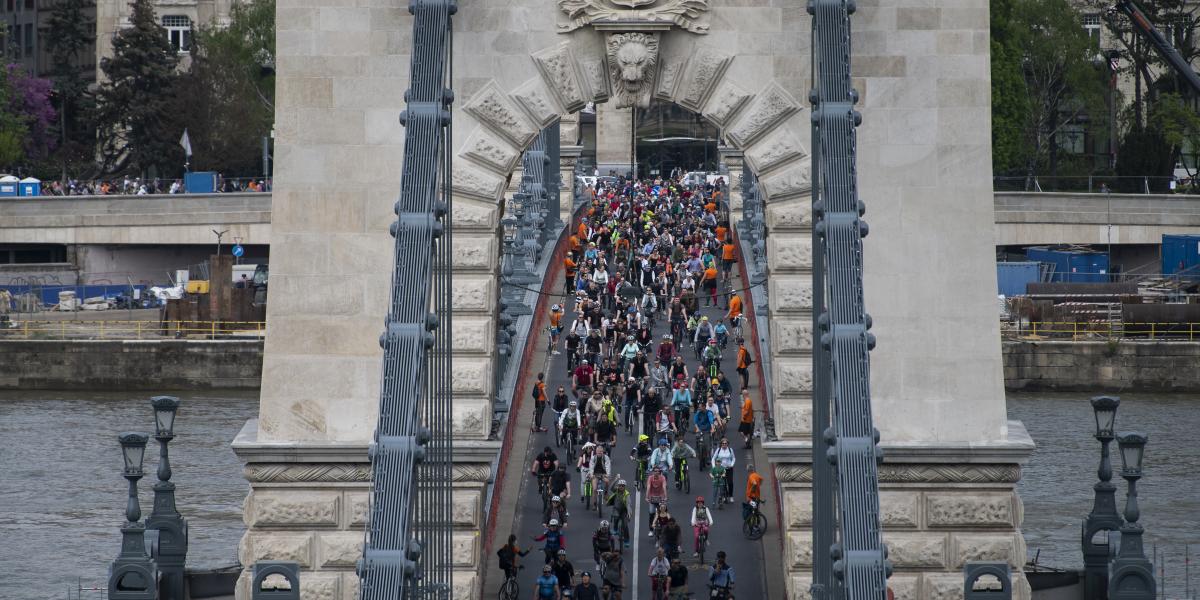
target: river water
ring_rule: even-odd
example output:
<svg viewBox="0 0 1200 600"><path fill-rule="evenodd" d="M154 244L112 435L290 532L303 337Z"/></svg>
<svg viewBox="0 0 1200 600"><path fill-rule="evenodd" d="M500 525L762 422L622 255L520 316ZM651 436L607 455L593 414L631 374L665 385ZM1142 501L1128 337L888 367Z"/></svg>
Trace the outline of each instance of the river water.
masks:
<svg viewBox="0 0 1200 600"><path fill-rule="evenodd" d="M67 392L0 393L0 493L0 600L62 600L81 580L85 586L103 586L108 564L118 553L126 490L116 435L125 430L153 431L153 419L147 395ZM1072 568L1080 564L1079 535L1081 520L1090 509L1099 445L1090 435L1094 426L1086 394L1010 394L1009 417L1023 421L1039 447L1024 471L1020 489L1025 506L1025 532L1031 560L1040 549L1040 564ZM190 523L189 566L214 567L236 563L236 546L242 532L241 508L247 489L239 462L228 446L245 421L257 413L257 393L179 393L182 403L170 452L178 506ZM1155 543L1164 556L1168 597L1183 598L1183 551L1187 542L1200 552L1200 443L1194 434L1200 425L1200 397L1180 395L1162 396L1123 394L1117 430L1140 430L1150 435L1145 462L1146 477L1138 484L1148 554ZM157 451L150 448L145 461L147 476L140 483L143 511L150 509ZM1120 507L1124 502L1124 482L1118 478Z"/></svg>

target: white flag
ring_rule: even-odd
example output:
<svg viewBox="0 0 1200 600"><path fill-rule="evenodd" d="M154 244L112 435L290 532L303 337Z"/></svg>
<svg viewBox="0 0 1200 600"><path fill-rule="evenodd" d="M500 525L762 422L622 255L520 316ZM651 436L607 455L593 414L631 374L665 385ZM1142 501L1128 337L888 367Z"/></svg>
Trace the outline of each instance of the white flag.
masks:
<svg viewBox="0 0 1200 600"><path fill-rule="evenodd" d="M186 127L179 142L185 151L185 155L189 157L192 155L192 148L190 142L189 136Z"/></svg>

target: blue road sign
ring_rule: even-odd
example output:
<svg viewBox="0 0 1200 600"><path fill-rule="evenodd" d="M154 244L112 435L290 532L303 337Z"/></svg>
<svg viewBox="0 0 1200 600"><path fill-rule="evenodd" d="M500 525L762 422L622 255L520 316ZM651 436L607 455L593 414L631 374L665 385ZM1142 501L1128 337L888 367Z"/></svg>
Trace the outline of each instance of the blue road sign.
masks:
<svg viewBox="0 0 1200 600"><path fill-rule="evenodd" d="M232 251L232 255L239 258L244 255L244 248L240 244L233 246Z"/></svg>

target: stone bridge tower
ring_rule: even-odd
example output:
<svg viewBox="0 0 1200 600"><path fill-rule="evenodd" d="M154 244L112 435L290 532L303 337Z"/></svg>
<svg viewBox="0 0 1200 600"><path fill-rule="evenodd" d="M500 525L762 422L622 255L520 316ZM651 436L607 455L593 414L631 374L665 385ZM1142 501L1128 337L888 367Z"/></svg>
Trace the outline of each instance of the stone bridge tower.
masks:
<svg viewBox="0 0 1200 600"><path fill-rule="evenodd" d="M460 0L454 28L454 77L455 377L455 598L479 598L478 574L488 523L488 486L502 449L490 434L500 249L498 220L507 179L539 129L592 103L641 104L652 98L679 103L722 129L726 162L754 169L766 198L768 225L771 404L780 440L767 444L782 491L789 598L806 598L812 554L810 528L811 271L808 94L810 21L803 0ZM865 247L867 303L878 339L872 376L877 421L888 457L880 473L885 536L898 572L890 581L899 598L961 598L961 565L965 560L1004 559L1019 568L1026 552L1019 530L1022 508L1013 488L1032 445L1020 424L1007 420L1003 395L992 248L988 2L984 0L860 0L854 23L854 72L865 124L859 129L859 179L873 229ZM412 24L403 3L369 0L277 1L277 174L274 194L272 288L259 420L249 422L234 444L252 488L244 508L248 530L238 550L244 565L267 558L301 562L305 597L351 600L358 590L353 568L360 550L369 484L365 450L373 429L379 389L380 335L389 282L392 206L398 190L403 136L397 120L407 83ZM1028 587L1018 573L1018 591L1028 598Z"/></svg>

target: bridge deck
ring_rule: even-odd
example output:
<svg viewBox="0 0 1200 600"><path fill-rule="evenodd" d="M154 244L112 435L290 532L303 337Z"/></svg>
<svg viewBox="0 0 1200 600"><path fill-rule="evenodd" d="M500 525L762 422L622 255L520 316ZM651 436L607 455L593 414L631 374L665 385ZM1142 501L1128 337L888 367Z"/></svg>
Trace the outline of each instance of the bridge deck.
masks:
<svg viewBox="0 0 1200 600"><path fill-rule="evenodd" d="M690 461L691 492L677 490L669 478L669 510L682 529L680 559L689 571L689 591L697 598L708 598L708 572L718 550L725 550L737 580L735 592L738 598L766 598L772 588L781 594L784 564L780 559L777 508L773 479L757 437L747 451L738 430L741 382L735 371L737 347L732 330L727 347L722 354L721 369L732 386L726 435L737 456L732 478L734 503L712 511L714 521L703 566L694 556L693 531L689 523L696 496L704 496L710 507L715 499L707 468ZM530 539L543 533L543 511L537 480L528 473L536 455L548 446L565 462L566 449L555 444L553 398L560 385L573 398L563 342L559 340L559 354L547 353L548 339L544 326L531 341L539 346L526 368L531 386L538 372L545 372L549 402L542 421L547 432L532 432L533 408L529 386L514 392L522 397L522 413L513 416L517 433L508 464L509 473L500 503L502 510L514 512L510 531L506 511L499 515L490 563L496 565L494 551L504 543L509 533L517 535L520 548L532 548L519 578L520 598L528 598L544 563L541 544ZM642 492L633 487L636 464L629 455L641 431L626 432L623 426L624 414L619 412L617 442L612 453L613 470L628 482L631 495L631 545L622 552L624 572L624 600L652 598L648 573L650 559L655 555L657 540L649 536L651 508ZM565 529L567 555L578 576L587 570L598 587L602 584L593 555L591 537L601 519L594 507L587 511L580 496L580 475L572 465L568 470L571 480L568 523ZM768 533L761 540L749 541L742 532L742 508L749 464L755 464L766 479L762 489L767 502ZM727 300L721 299L721 306L708 306L700 299L700 314L715 322L727 314ZM484 595L493 595L505 576L496 568L488 576ZM663 312L652 329L655 348L669 328ZM690 376L700 365L695 353L689 346L683 353ZM756 409L760 408L760 383L752 368L750 387ZM736 273L729 285L748 303L749 296ZM562 324L569 328L576 315L568 303ZM756 335L749 320L742 320L747 341ZM696 447L696 434L686 434L687 444ZM605 506L603 517L611 520L611 510ZM762 415L756 413L756 422L761 430ZM561 284L549 287L560 291Z"/></svg>

